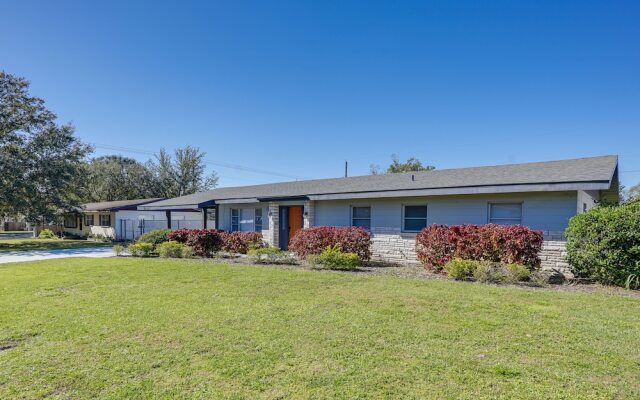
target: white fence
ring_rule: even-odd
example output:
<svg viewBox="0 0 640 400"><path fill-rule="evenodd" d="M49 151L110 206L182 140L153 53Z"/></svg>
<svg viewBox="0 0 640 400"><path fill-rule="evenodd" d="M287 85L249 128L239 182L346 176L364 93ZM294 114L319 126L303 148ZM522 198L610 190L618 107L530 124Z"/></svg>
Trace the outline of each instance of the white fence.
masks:
<svg viewBox="0 0 640 400"><path fill-rule="evenodd" d="M135 240L143 234L158 229L167 229L167 220L149 220L141 219L137 220L129 219L119 219L116 226L117 232L117 239L126 241L129 240ZM192 229L199 229L203 227L203 220L175 220L171 219L171 229L173 230L185 228Z"/></svg>

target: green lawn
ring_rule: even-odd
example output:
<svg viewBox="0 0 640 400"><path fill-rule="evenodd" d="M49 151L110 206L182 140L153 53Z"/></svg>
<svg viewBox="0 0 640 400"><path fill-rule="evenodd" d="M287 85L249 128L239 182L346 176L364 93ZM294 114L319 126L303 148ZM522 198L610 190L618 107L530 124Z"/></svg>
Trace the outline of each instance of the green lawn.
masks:
<svg viewBox="0 0 640 400"><path fill-rule="evenodd" d="M110 259L69 259L0 266L0 399L12 398L282 398L451 398L474 399L513 398L616 399L640 398L640 299L623 296L497 287L450 281L361 276L353 274L216 264L212 262L114 258Z"/></svg>
<svg viewBox="0 0 640 400"><path fill-rule="evenodd" d="M17 238L15 239L0 239L0 253L3 253L15 251L40 250L68 249L96 247L103 246L110 246L113 244L96 242L84 240L41 239L33 238Z"/></svg>

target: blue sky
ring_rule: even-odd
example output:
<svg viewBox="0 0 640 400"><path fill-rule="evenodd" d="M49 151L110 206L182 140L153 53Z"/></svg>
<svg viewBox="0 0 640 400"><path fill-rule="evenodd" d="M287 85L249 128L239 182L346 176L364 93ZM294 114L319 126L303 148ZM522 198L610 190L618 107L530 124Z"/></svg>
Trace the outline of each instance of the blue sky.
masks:
<svg viewBox="0 0 640 400"><path fill-rule="evenodd" d="M155 152L161 147L197 146L207 152L207 160L309 178L341 176L345 159L350 163L350 175L367 174L371 163L387 165L393 152L403 158L413 156L441 168L546 160L618 153L625 186L640 181L640 14L640 2L610 1L460 2L235 1L223 2L55 2L5 1L0 26L0 69L29 78L33 94L43 97L62 122L74 122L79 136L88 142ZM221 175L220 185L240 185L287 180L279 176L211 165ZM97 147L96 155L118 153L144 160L149 156Z"/></svg>

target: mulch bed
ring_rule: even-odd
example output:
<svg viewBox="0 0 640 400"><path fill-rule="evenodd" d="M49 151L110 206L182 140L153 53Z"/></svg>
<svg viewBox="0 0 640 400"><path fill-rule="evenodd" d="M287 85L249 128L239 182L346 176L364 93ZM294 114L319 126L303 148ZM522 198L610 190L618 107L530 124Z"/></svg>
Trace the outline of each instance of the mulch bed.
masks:
<svg viewBox="0 0 640 400"><path fill-rule="evenodd" d="M225 256L223 257L216 257L209 259L201 259L205 262L214 262L230 264L259 266L260 267L304 270L328 273L337 273L352 274L370 276L391 276L408 279L437 279L454 281L447 276L426 271L424 268L418 265L392 265L372 262L368 263L354 271L335 271L314 269L309 265L304 262L298 265L255 264L246 256ZM640 298L640 291L636 290L627 290L623 288L612 286L607 286L586 281L576 280L571 280L564 284L552 285L548 285L543 287L533 286L525 282L518 284L503 284L494 286L514 287L531 290L548 290L572 292L595 293L601 293L620 296L636 298ZM483 283L463 282L466 284L485 284Z"/></svg>

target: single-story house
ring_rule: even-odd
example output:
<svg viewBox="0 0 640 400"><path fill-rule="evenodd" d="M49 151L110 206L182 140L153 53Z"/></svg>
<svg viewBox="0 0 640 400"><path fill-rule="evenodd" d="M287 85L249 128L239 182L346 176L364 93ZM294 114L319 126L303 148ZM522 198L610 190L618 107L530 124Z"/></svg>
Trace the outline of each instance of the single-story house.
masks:
<svg viewBox="0 0 640 400"><path fill-rule="evenodd" d="M84 204L64 214L63 231L68 234L84 237L91 236L100 236L117 240L134 240L142 234L151 230L167 228L168 226L192 228L202 228L203 224L201 211L194 209L179 209L170 214L171 222L167 220L168 213L161 211L146 211L138 210L138 206L162 200L162 198L153 198L149 199L140 199L90 203Z"/></svg>
<svg viewBox="0 0 640 400"><path fill-rule="evenodd" d="M287 249L290 238L300 229L315 226L359 226L369 230L373 238L373 259L394 262L415 262L415 235L428 224L521 224L544 232L548 254L543 255L543 264L562 266L563 233L571 217L587 210L600 201L618 202L618 156L595 157L555 161L350 177L298 181L238 187L228 187L139 205L138 210L172 212L186 208L202 210L205 227L236 231L260 231L268 244Z"/></svg>

